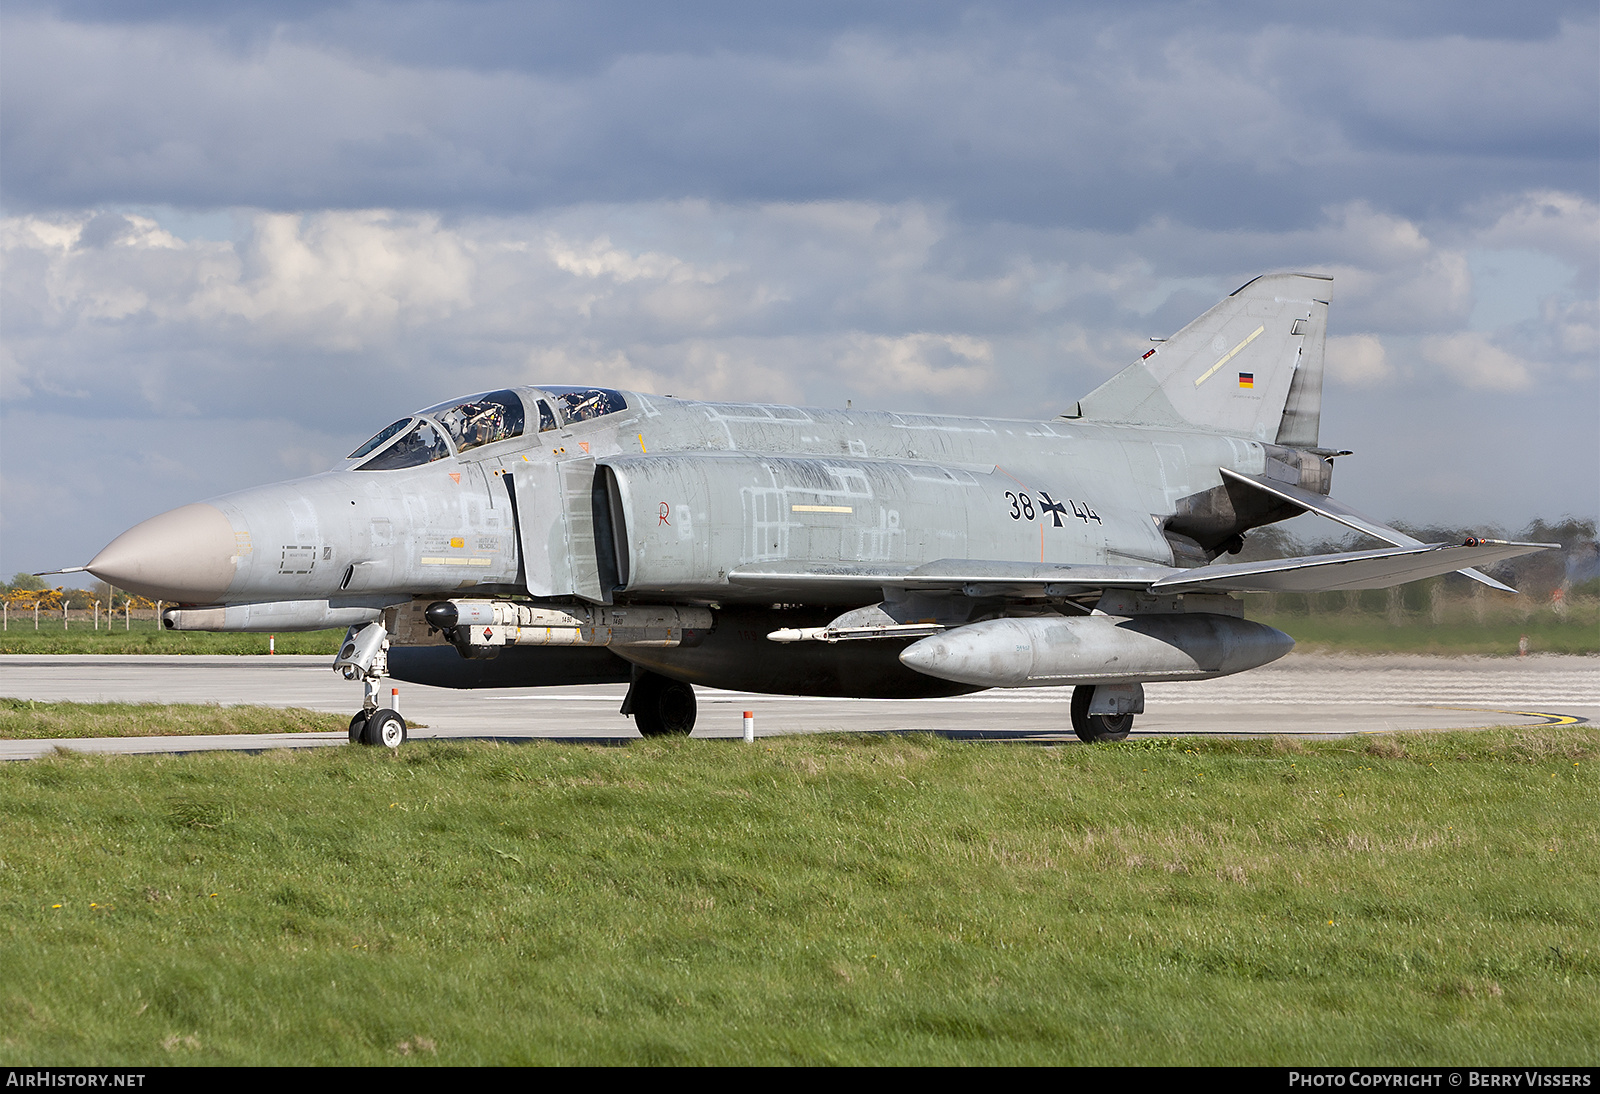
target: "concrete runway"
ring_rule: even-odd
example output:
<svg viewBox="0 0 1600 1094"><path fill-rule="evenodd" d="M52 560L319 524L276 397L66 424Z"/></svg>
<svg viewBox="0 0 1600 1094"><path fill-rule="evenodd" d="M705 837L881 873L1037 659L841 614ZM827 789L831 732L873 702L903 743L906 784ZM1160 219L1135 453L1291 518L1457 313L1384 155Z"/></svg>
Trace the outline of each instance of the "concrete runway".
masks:
<svg viewBox="0 0 1600 1094"><path fill-rule="evenodd" d="M1439 658L1412 656L1342 656L1294 653L1270 666L1217 681L1146 685L1147 713L1136 719L1133 737L1181 734L1321 736L1546 723L1571 724L1600 718L1600 658L1540 655L1524 658ZM40 700L247 704L352 713L360 706L360 687L335 675L325 657L11 655L0 658L0 696ZM842 731L931 732L967 738L1077 743L1068 723L1069 688L992 691L958 698L902 701L799 698L699 689L698 737L738 737L743 710L755 711L757 735ZM625 686L460 691L400 684L401 712L415 727L412 738L555 739L617 743L637 736L632 721L618 714ZM59 747L96 752L131 753L344 745L345 733L0 741L0 759L29 759Z"/></svg>

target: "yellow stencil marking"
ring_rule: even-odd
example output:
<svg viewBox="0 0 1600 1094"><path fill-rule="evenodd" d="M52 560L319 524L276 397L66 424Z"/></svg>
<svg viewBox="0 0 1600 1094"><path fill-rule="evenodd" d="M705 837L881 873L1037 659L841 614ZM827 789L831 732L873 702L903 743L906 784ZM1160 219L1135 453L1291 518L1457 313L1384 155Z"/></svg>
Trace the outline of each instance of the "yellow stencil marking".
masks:
<svg viewBox="0 0 1600 1094"><path fill-rule="evenodd" d="M791 505L791 512L832 513L853 513L853 507L847 506L801 505Z"/></svg>
<svg viewBox="0 0 1600 1094"><path fill-rule="evenodd" d="M638 436L638 442L642 453L647 454L647 450L642 437L642 432Z"/></svg>
<svg viewBox="0 0 1600 1094"><path fill-rule="evenodd" d="M1198 387L1213 375L1242 350L1264 332L1264 325L1260 325L1253 332L1231 350L1194 382L1194 386Z"/></svg>

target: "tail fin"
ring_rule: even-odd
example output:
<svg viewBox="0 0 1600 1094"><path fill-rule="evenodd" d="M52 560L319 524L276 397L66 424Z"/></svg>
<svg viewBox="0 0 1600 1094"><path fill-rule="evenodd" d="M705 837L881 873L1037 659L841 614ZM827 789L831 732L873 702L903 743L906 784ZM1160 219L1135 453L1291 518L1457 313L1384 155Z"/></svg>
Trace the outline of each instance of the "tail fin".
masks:
<svg viewBox="0 0 1600 1094"><path fill-rule="evenodd" d="M1326 318L1332 277L1302 274L1271 274L1255 278L1082 399L1071 417L1100 421L1179 427L1219 432L1271 443L1313 448L1318 442Z"/></svg>

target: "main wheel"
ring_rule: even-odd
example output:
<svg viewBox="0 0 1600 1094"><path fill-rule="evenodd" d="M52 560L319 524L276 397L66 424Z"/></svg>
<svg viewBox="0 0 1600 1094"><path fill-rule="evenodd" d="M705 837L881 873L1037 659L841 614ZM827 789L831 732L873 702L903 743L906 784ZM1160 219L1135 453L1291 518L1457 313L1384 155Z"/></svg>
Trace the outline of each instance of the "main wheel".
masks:
<svg viewBox="0 0 1600 1094"><path fill-rule="evenodd" d="M406 739L407 735L405 722L397 712L391 709L378 709L368 719L361 738L364 744L397 749Z"/></svg>
<svg viewBox="0 0 1600 1094"><path fill-rule="evenodd" d="M633 683L632 712L638 729L644 737L688 735L694 726L697 713L697 705L693 689L689 684L671 680L653 673L646 673Z"/></svg>
<svg viewBox="0 0 1600 1094"><path fill-rule="evenodd" d="M349 725L349 743L354 744L362 743L368 720L368 711L362 710L353 716Z"/></svg>
<svg viewBox="0 0 1600 1094"><path fill-rule="evenodd" d="M1088 713L1094 690L1092 684L1075 687L1071 702L1071 720L1074 732L1081 740L1087 743L1123 741L1128 735L1133 723L1132 713L1117 715L1092 715Z"/></svg>

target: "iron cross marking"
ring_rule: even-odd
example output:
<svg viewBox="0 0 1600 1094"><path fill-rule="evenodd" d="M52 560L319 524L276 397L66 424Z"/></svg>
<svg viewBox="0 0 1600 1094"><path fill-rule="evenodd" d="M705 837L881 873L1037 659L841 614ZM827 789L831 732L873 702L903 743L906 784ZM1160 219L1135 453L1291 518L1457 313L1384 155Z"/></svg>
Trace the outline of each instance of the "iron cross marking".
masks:
<svg viewBox="0 0 1600 1094"><path fill-rule="evenodd" d="M1047 492L1039 491L1040 496L1043 501L1042 510L1052 514L1055 528L1063 527L1063 518L1066 513L1066 509L1064 505L1053 500Z"/></svg>

